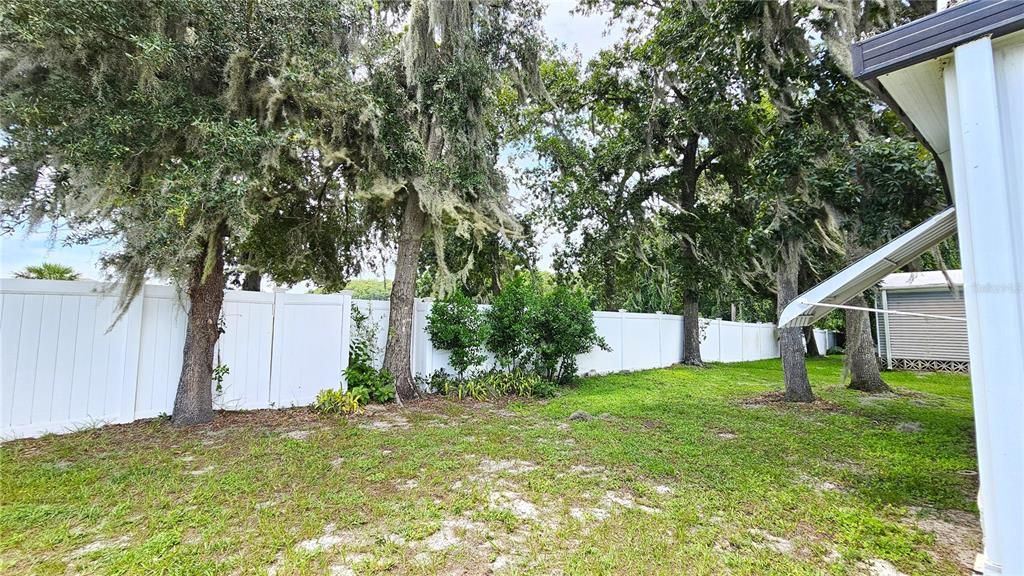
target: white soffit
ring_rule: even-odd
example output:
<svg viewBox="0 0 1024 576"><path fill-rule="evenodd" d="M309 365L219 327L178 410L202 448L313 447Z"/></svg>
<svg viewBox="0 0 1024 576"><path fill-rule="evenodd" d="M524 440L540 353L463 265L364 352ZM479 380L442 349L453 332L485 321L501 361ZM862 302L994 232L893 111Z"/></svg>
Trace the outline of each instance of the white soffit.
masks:
<svg viewBox="0 0 1024 576"><path fill-rule="evenodd" d="M935 152L946 160L950 150L944 80L942 71L948 56L919 63L915 65L879 76L878 80L897 103Z"/></svg>
<svg viewBox="0 0 1024 576"><path fill-rule="evenodd" d="M784 309L779 319L779 328L808 326L833 309L819 304L840 305L875 285L892 272L906 265L928 250L956 232L956 211L951 207L936 215L851 265L799 296Z"/></svg>

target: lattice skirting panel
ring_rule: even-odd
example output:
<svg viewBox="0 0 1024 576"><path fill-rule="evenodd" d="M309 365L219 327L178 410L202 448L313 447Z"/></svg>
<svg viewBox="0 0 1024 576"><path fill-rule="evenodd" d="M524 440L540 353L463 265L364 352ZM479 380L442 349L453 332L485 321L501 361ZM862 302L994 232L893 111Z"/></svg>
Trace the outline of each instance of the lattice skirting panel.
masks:
<svg viewBox="0 0 1024 576"><path fill-rule="evenodd" d="M923 372L936 372L967 373L969 370L969 362L965 361L945 360L907 359L892 358L893 370Z"/></svg>

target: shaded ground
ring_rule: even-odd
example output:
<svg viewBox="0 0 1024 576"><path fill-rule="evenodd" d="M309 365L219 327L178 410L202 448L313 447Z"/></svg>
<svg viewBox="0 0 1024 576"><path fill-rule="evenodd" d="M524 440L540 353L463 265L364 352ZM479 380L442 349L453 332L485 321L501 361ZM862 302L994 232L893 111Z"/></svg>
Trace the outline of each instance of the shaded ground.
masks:
<svg viewBox="0 0 1024 576"><path fill-rule="evenodd" d="M374 411L349 419L319 418L302 409L221 414L212 425L184 431L153 421L2 445L0 572L7 574L123 573L326 574L963 574L980 546L977 524L969 384L965 376L888 374L899 394L871 398L839 387L840 361L830 358L809 364L815 390L828 401L794 408L774 400L782 379L778 361L661 370L593 378L549 402L477 403L433 399ZM568 419L575 411L585 411L594 418Z"/></svg>

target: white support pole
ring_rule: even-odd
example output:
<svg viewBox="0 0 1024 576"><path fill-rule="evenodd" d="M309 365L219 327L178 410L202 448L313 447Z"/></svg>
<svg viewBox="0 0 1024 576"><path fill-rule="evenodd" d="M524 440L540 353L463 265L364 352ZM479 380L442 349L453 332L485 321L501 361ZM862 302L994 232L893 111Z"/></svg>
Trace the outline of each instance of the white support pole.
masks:
<svg viewBox="0 0 1024 576"><path fill-rule="evenodd" d="M716 319L717 325L717 355L716 361L722 362L722 348L721 344L722 340L722 319Z"/></svg>
<svg viewBox="0 0 1024 576"><path fill-rule="evenodd" d="M420 306L422 309L422 315L419 319L419 328L415 334L418 343L417 348L419 352L419 368L422 372L413 371L413 376L420 374L427 376L433 372L433 360L434 350L433 345L426 330L427 321L432 309L433 301L432 297L427 297L420 300Z"/></svg>
<svg viewBox="0 0 1024 576"><path fill-rule="evenodd" d="M662 325L663 311L658 311L656 312L658 323L658 367L662 367L665 366L663 355L663 329Z"/></svg>
<svg viewBox="0 0 1024 576"><path fill-rule="evenodd" d="M1024 180L1016 173L1024 147L1024 110L1013 100L1021 95L1012 86L1024 86L1024 51L1002 56L1018 60L1009 64L1002 62L1003 77L999 77L991 39L986 37L955 48L953 65L946 70L945 78L953 177L962 263L975 415L985 553L984 574L1024 575L1024 378L1024 201Z"/></svg>
<svg viewBox="0 0 1024 576"><path fill-rule="evenodd" d="M341 356L342 378L342 390L347 392L348 388L347 380L344 376L344 370L348 368L350 359L351 333L352 316L351 312L352 304L352 291L346 290L341 292L342 300L341 346L341 350L339 352Z"/></svg>
<svg viewBox="0 0 1024 576"><path fill-rule="evenodd" d="M624 341L625 343L625 319L626 309L619 309L619 321L620 333L619 366L619 371L625 370Z"/></svg>
<svg viewBox="0 0 1024 576"><path fill-rule="evenodd" d="M883 314L883 321L885 332L885 346L887 367L890 371L893 368L891 346L891 331L889 314ZM887 290L882 290L882 308L888 312Z"/></svg>

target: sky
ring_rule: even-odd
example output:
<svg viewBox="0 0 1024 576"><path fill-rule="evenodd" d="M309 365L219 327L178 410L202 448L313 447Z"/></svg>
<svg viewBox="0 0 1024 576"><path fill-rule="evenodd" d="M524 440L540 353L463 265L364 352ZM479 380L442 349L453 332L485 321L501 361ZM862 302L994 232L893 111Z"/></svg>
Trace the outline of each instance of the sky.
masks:
<svg viewBox="0 0 1024 576"><path fill-rule="evenodd" d="M109 243L68 246L64 245L65 232L59 229L53 230L51 225L45 223L34 233L21 232L12 236L0 236L0 277L7 278L28 265L50 262L70 266L87 279L103 279L103 274L98 265L98 259L103 253L117 247ZM621 28L614 23L609 24L607 15L584 15L572 13L576 7L576 0L551 0L542 22L548 36L564 46L571 53L577 53L584 62L590 59L601 50L612 45L621 35ZM550 269L552 255L561 240L557 233L546 232L540 234L540 269ZM371 271L360 277L375 277Z"/></svg>

